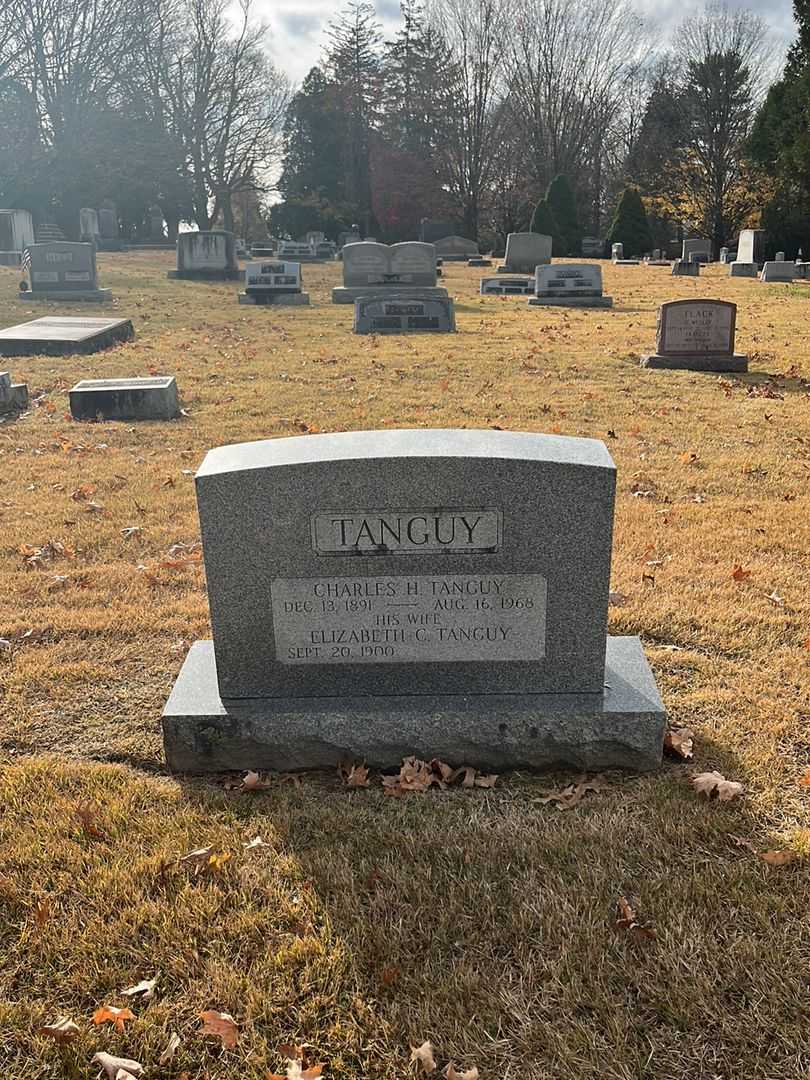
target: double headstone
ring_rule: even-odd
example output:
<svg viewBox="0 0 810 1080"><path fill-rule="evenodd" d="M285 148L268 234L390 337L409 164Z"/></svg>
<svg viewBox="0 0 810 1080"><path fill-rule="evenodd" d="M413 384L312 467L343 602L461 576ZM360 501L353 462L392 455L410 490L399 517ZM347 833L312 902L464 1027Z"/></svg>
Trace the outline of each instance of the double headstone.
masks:
<svg viewBox="0 0 810 1080"><path fill-rule="evenodd" d="M69 392L70 411L74 420L170 420L176 417L179 411L177 387L174 376L158 376L154 377L84 380L79 382Z"/></svg>
<svg viewBox="0 0 810 1080"><path fill-rule="evenodd" d="M355 301L354 332L359 334L374 333L393 334L423 332L455 332L455 322L453 300L448 298L425 299L403 296L393 299L381 296L369 298L360 298Z"/></svg>
<svg viewBox="0 0 810 1080"><path fill-rule="evenodd" d="M13 384L9 372L0 371L0 415L5 415L22 412L28 410L29 398L27 385L23 383Z"/></svg>
<svg viewBox="0 0 810 1080"><path fill-rule="evenodd" d="M86 301L107 302L112 299L112 290L98 288L96 261L95 243L61 241L31 244L27 249L30 260L28 271L30 279L30 290L20 290L19 298L28 301Z"/></svg>
<svg viewBox="0 0 810 1080"><path fill-rule="evenodd" d="M365 241L347 245L343 250L343 286L332 289L332 303L353 303L358 299L380 295L413 299L447 298L447 290L437 286L436 252L434 245L417 242L404 242L389 247L380 243Z"/></svg>
<svg viewBox="0 0 810 1080"><path fill-rule="evenodd" d="M535 294L527 303L532 306L597 307L604 308L613 307L613 298L603 294L601 266L591 263L559 263L554 265L538 266L535 273Z"/></svg>
<svg viewBox="0 0 810 1080"><path fill-rule="evenodd" d="M465 262L472 258L478 257L479 251L477 243L461 236L455 235L447 235L433 242L437 257L447 262Z"/></svg>
<svg viewBox="0 0 810 1080"><path fill-rule="evenodd" d="M166 274L170 278L193 280L237 280L242 276L236 255L235 235L231 232L214 230L179 233L177 240L177 269Z"/></svg>
<svg viewBox="0 0 810 1080"><path fill-rule="evenodd" d="M28 210L5 209L0 211L0 265L19 266L23 250L33 244L35 239L32 216Z"/></svg>
<svg viewBox="0 0 810 1080"><path fill-rule="evenodd" d="M248 304L284 305L291 306L309 305L309 294L301 291L301 263L274 260L266 261L250 261L245 268L245 292L239 294L239 303Z"/></svg>
<svg viewBox="0 0 810 1080"><path fill-rule="evenodd" d="M606 637L616 470L604 444L596 440L483 430L389 430L277 439L222 447L208 452L195 478L214 640L193 644L162 716L168 766L185 771L326 767L348 759L379 767L396 766L405 754L488 768L537 767L563 761L581 768L655 768L661 761L665 714L638 637Z"/></svg>
<svg viewBox="0 0 810 1080"><path fill-rule="evenodd" d="M643 367L715 372L747 372L748 357L734 352L735 340L736 305L727 301L703 299L670 301L661 305L658 316L656 353L642 357L641 363Z"/></svg>
<svg viewBox="0 0 810 1080"><path fill-rule="evenodd" d="M552 253L552 237L542 234L530 232L508 233L507 239L504 264L497 269L497 273L510 274L534 274L537 266L551 263Z"/></svg>

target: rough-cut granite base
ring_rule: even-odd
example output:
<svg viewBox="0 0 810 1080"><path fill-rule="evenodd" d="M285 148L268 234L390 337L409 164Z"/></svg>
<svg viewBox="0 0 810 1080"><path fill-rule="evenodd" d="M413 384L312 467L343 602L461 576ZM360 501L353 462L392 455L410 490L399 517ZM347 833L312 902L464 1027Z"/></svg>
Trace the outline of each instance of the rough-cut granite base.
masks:
<svg viewBox="0 0 810 1080"><path fill-rule="evenodd" d="M577 308L611 308L613 304L613 298L609 296L591 296L566 296L542 297L534 296L527 301L528 306L557 306Z"/></svg>
<svg viewBox="0 0 810 1080"><path fill-rule="evenodd" d="M77 290L67 290L57 291L51 290L40 292L29 290L18 292L18 299L25 302L40 302L44 301L68 303L73 302L111 302L113 297L111 288L81 291Z"/></svg>
<svg viewBox="0 0 810 1080"><path fill-rule="evenodd" d="M653 354L641 356L641 366L656 369L685 370L704 372L729 372L744 373L748 371L748 355L739 354L720 356L703 355L699 354L674 356Z"/></svg>
<svg viewBox="0 0 810 1080"><path fill-rule="evenodd" d="M238 300L239 304L259 306L308 306L310 302L309 294L304 292L298 293L280 293L258 296L243 292L238 294Z"/></svg>
<svg viewBox="0 0 810 1080"><path fill-rule="evenodd" d="M448 293L446 288L437 286L411 286L404 284L392 285L340 286L332 289L331 299L333 304L352 304L359 298L383 297L396 300L405 297L409 299L432 299L436 298L447 299Z"/></svg>
<svg viewBox="0 0 810 1080"><path fill-rule="evenodd" d="M441 695L339 698L240 699L223 702L218 695L213 642L199 640L191 648L162 715L165 755L170 769L191 773L244 769L292 770L333 766L346 759L361 760L377 768L394 767L408 754L490 769L541 768L562 762L583 769L621 767L647 771L660 766L666 714L638 637L608 637L604 694Z"/></svg>

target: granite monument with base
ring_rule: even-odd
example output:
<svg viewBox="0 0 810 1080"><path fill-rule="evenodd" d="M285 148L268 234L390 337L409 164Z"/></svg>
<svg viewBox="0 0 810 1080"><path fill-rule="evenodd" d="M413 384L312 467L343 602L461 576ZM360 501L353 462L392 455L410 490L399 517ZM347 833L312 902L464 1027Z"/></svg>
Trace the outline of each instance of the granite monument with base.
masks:
<svg viewBox="0 0 810 1080"><path fill-rule="evenodd" d="M765 254L766 232L762 229L748 229L740 231L737 248L737 261L744 263L755 263L758 269L765 261Z"/></svg>
<svg viewBox="0 0 810 1080"><path fill-rule="evenodd" d="M168 278L177 279L211 281L238 280L242 277L236 254L236 246L234 233L227 231L196 231L179 234L176 242L177 268L167 273Z"/></svg>
<svg viewBox="0 0 810 1080"><path fill-rule="evenodd" d="M793 261L777 260L771 260L764 263L761 271L760 280L765 283L791 283L796 276L796 266Z"/></svg>
<svg viewBox="0 0 810 1080"><path fill-rule="evenodd" d="M641 363L642 367L712 372L746 372L748 368L748 356L734 353L736 316L736 305L726 301L708 299L671 301L661 305L658 316L656 354L642 356Z"/></svg>
<svg viewBox="0 0 810 1080"><path fill-rule="evenodd" d="M332 302L340 304L354 303L357 299L380 295L391 297L403 296L421 299L448 298L447 289L437 286L436 250L433 245L420 242L405 242L389 246L377 242L363 241L346 245L343 249L343 285L332 289Z"/></svg>
<svg viewBox="0 0 810 1080"><path fill-rule="evenodd" d="M30 258L29 276L31 289L20 288L18 298L25 301L76 302L111 302L112 290L98 288L95 244L84 242L53 241L32 244L27 248Z"/></svg>
<svg viewBox="0 0 810 1080"><path fill-rule="evenodd" d="M729 264L729 277L736 277L757 278L758 274L758 265L754 262L743 262L736 260Z"/></svg>
<svg viewBox="0 0 810 1080"><path fill-rule="evenodd" d="M394 767L408 754L490 769L568 764L580 768L655 769L661 761L665 713L639 638L606 636L616 469L604 444L597 440L485 430L388 430L274 439L209 450L195 478L214 640L192 645L163 713L164 748L170 769L191 772L329 767L349 759L377 767Z"/></svg>
<svg viewBox="0 0 810 1080"><path fill-rule="evenodd" d="M239 304L284 306L308 306L310 302L309 294L302 291L301 284L302 280L300 263L274 260L270 261L250 261L245 268L245 291L239 294Z"/></svg>
<svg viewBox="0 0 810 1080"><path fill-rule="evenodd" d="M527 301L530 306L550 306L608 308L613 307L613 298L603 295L601 266L593 263L559 263L548 266L537 266L535 274L535 295Z"/></svg>
<svg viewBox="0 0 810 1080"><path fill-rule="evenodd" d="M551 263L552 253L552 237L542 234L528 232L508 233L503 265L497 268L497 274L534 274L537 266Z"/></svg>
<svg viewBox="0 0 810 1080"><path fill-rule="evenodd" d="M699 277L701 264L697 261L686 261L682 259L673 261L672 266L672 276L686 276Z"/></svg>
<svg viewBox="0 0 810 1080"><path fill-rule="evenodd" d="M424 299L403 296L392 299L378 296L369 298L360 298L355 301L354 322L354 332L360 334L374 333L391 334L426 332L441 333L455 332L454 300L447 298Z"/></svg>
<svg viewBox="0 0 810 1080"><path fill-rule="evenodd" d="M133 325L129 319L118 319L62 316L48 316L0 330L0 355L65 355L94 353L134 337Z"/></svg>
<svg viewBox="0 0 810 1080"><path fill-rule="evenodd" d="M80 381L69 392L70 411L73 420L172 420L179 414L178 394L175 376L97 379Z"/></svg>

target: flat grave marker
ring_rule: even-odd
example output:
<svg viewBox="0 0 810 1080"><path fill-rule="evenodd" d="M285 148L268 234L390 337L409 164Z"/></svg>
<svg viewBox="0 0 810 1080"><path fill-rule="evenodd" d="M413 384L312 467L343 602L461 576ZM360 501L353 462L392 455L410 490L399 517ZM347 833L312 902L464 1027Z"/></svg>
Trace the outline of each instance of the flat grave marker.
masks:
<svg viewBox="0 0 810 1080"><path fill-rule="evenodd" d="M0 330L0 355L66 355L78 353L91 353L108 348L117 343L131 339L134 335L132 322L127 319L118 319L58 316L48 316Z"/></svg>
<svg viewBox="0 0 810 1080"><path fill-rule="evenodd" d="M596 440L485 430L388 430L274 439L210 450L195 477L214 640L193 644L163 713L164 749L171 769L188 770L323 768L351 758L385 768L409 754L490 768L538 766L564 761L582 768L656 768L661 759L665 714L638 637L606 637L616 469L604 444Z"/></svg>
<svg viewBox="0 0 810 1080"><path fill-rule="evenodd" d="M359 334L376 333L389 334L423 332L447 333L456 331L453 299L438 298L428 299L403 296L392 299L378 296L369 298L360 298L355 301L354 332Z"/></svg>

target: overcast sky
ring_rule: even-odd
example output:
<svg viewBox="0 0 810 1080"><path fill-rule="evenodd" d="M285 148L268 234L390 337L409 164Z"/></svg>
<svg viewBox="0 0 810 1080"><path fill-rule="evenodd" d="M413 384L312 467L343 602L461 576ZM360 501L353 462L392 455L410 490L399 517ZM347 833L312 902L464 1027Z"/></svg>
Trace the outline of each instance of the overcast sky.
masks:
<svg viewBox="0 0 810 1080"><path fill-rule="evenodd" d="M260 0L255 0L256 10L270 25L272 33L270 48L276 64L294 80L299 83L319 58L326 25L343 4L340 0ZM791 0L729 0L731 6L748 8L756 12L768 25L776 37L785 43L794 35ZM636 8L667 31L677 25L687 14L704 6L702 0L636 0ZM399 20L399 0L376 0L376 9L386 36L391 36L396 30Z"/></svg>

